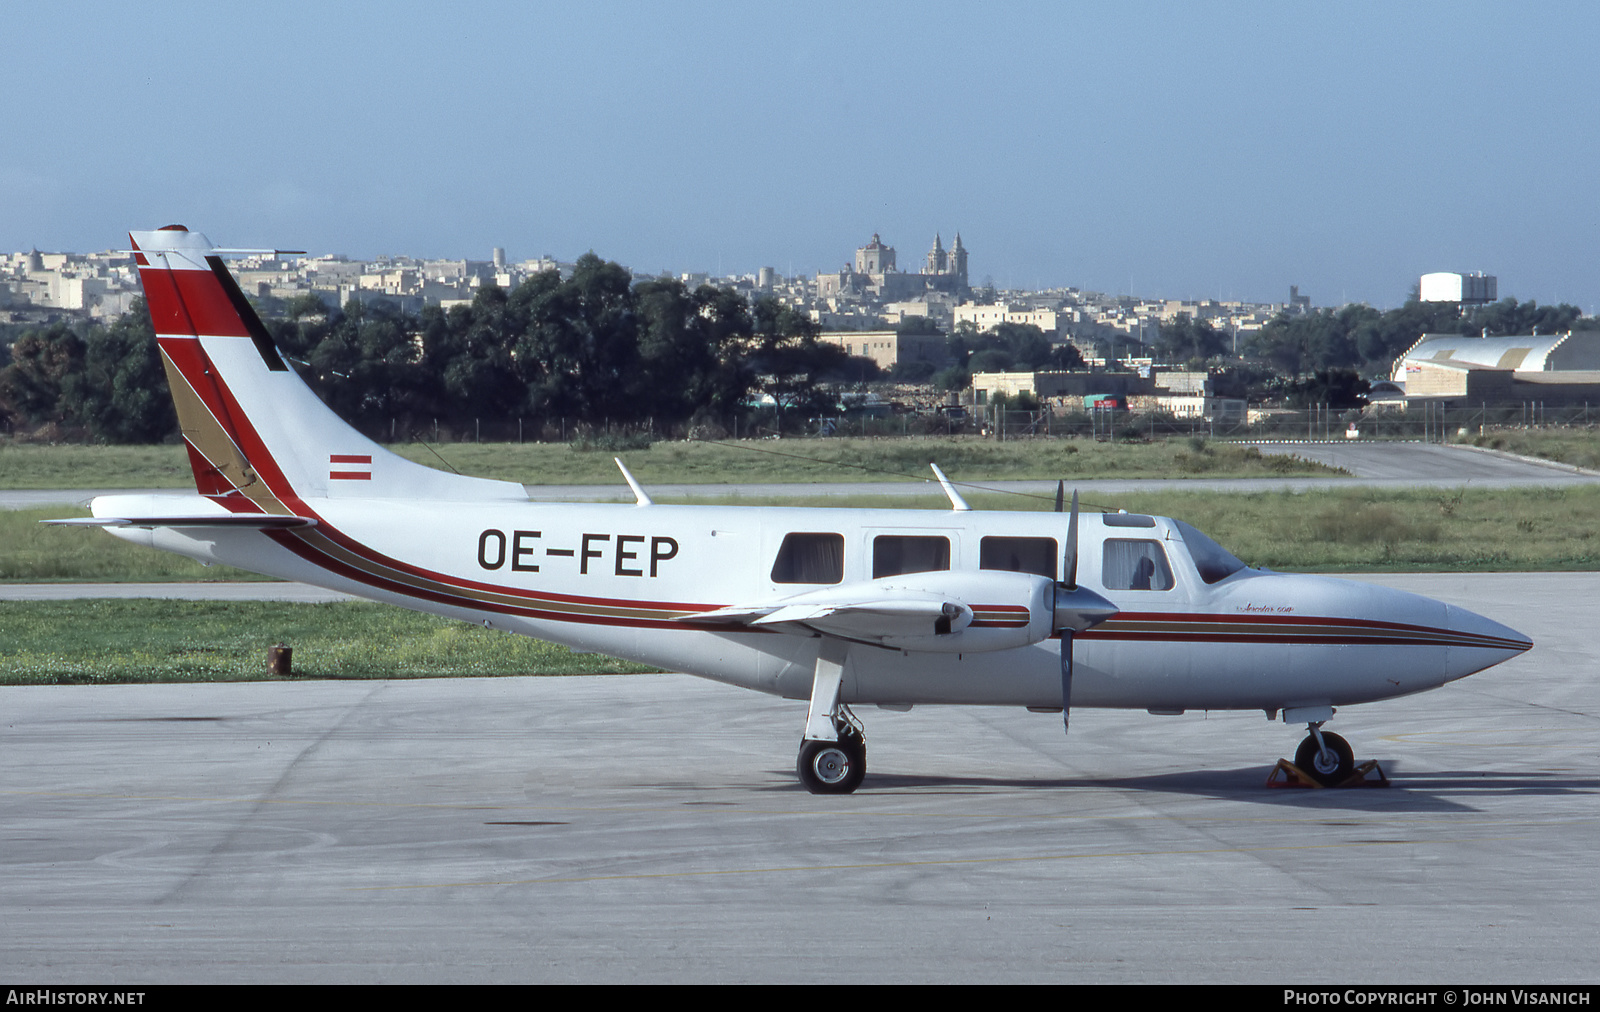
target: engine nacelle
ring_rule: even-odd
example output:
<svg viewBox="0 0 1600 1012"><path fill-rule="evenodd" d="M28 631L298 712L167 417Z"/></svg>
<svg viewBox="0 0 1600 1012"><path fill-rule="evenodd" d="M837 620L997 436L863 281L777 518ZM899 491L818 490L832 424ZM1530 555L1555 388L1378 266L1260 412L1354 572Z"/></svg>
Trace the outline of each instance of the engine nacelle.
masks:
<svg viewBox="0 0 1600 1012"><path fill-rule="evenodd" d="M755 622L760 625L797 624L828 635L910 651L949 653L976 653L1010 649L1036 643L1053 635L1055 618L1055 583L1048 578L1030 574L987 570L976 573L944 571L910 574L842 585L786 598L780 606Z"/></svg>

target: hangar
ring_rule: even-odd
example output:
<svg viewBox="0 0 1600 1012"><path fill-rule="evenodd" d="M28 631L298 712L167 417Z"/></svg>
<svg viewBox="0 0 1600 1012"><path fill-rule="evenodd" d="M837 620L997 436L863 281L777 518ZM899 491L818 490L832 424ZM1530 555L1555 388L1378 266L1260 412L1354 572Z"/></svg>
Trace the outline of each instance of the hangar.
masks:
<svg viewBox="0 0 1600 1012"><path fill-rule="evenodd" d="M1535 401L1553 405L1600 402L1600 331L1570 331L1562 334L1479 337L1445 334L1425 334L1396 361L1390 378L1404 389L1406 399L1460 401L1469 404L1499 404Z"/></svg>

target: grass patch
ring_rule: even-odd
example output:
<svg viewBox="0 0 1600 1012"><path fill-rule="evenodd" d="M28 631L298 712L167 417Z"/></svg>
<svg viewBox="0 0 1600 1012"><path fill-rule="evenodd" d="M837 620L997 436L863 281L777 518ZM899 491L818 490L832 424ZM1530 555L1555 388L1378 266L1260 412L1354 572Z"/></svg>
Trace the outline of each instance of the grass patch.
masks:
<svg viewBox="0 0 1600 1012"><path fill-rule="evenodd" d="M1187 489L1180 485L1170 490L1095 497L1084 509L1118 509L1178 517L1200 528L1251 564L1289 571L1544 571L1600 569L1600 485L1557 488L1428 490L1356 488L1238 493ZM128 544L99 531L41 526L37 519L64 515L62 509L0 512L0 582L147 582L263 579L225 566L204 567L185 558ZM662 498L662 502L722 505L933 510L947 515L948 499L932 488L925 496L718 497ZM1050 510L1054 497L962 491L976 510Z"/></svg>
<svg viewBox="0 0 1600 1012"><path fill-rule="evenodd" d="M1560 488L1431 490L1362 488L1240 494L1175 491L1126 495L1117 507L1179 517L1203 530L1248 563L1284 571L1341 572L1414 572L1552 571L1600 569L1600 486L1573 486Z"/></svg>
<svg viewBox="0 0 1600 1012"><path fill-rule="evenodd" d="M193 582L263 580L267 578L222 565L207 566L182 556L137 546L95 529L45 526L38 521L88 515L88 510L70 505L37 509L12 511L0 510L0 582Z"/></svg>
<svg viewBox="0 0 1600 1012"><path fill-rule="evenodd" d="M1472 445L1555 461L1592 470L1600 470L1600 427L1592 426L1557 430L1493 429L1465 440Z"/></svg>
<svg viewBox="0 0 1600 1012"><path fill-rule="evenodd" d="M650 669L442 618L371 603L188 602L144 600L84 600L55 602L9 602L0 607L0 684L55 684L167 681L267 680L266 649L278 641L294 646L296 674L316 678L397 678L478 675L548 675L636 672ZM1210 534L1252 565L1287 571L1346 572L1594 570L1600 565L1600 485L1551 489L1450 491L1349 489L1241 494L1186 490L1127 494L1094 506L1180 517ZM128 549L142 568L128 578L151 579L150 567L187 560L125 545L97 532L64 531L102 548L109 543ZM980 493L970 498L977 509L1051 508L1050 501ZM908 507L906 499L862 497L858 500L816 499L812 505ZM932 494L913 503L950 516L944 497Z"/></svg>
<svg viewBox="0 0 1600 1012"><path fill-rule="evenodd" d="M1039 439L1000 443L979 437L884 438L755 440L728 443L658 442L642 448L583 444L496 443L402 444L391 447L396 453L432 468L454 467L459 473L532 484L623 484L611 457L620 454L640 480L649 483L826 482L925 480L933 461L958 480L1038 479L1112 477L1255 477L1297 473L1335 474L1335 470L1288 455L1264 455L1252 448L1188 437L1144 443L1105 443L1076 439ZM0 487L11 489L56 488L194 488L182 446L128 447L0 443Z"/></svg>
<svg viewBox="0 0 1600 1012"><path fill-rule="evenodd" d="M25 444L0 441L0 489L150 488L194 488L192 474L183 445L122 446L65 444Z"/></svg>
<svg viewBox="0 0 1600 1012"><path fill-rule="evenodd" d="M1395 489L1364 487L1247 493L1186 489L1178 484L1170 490L1095 496L1082 504L1085 511L1118 510L1175 517L1195 525L1251 565L1283 571L1326 572L1421 572L1582 571L1600 569L1600 485L1518 489ZM708 505L778 505L802 507L931 510L949 516L948 499L934 490L925 496L707 497L657 500ZM1054 498L961 490L975 510L1051 510Z"/></svg>
<svg viewBox="0 0 1600 1012"><path fill-rule="evenodd" d="M295 676L314 678L380 678L631 673L655 670L457 621L372 603L193 602L142 600L83 600L52 602L9 602L0 608L0 684L87 684L274 680L267 672L267 649L280 641L293 647Z"/></svg>

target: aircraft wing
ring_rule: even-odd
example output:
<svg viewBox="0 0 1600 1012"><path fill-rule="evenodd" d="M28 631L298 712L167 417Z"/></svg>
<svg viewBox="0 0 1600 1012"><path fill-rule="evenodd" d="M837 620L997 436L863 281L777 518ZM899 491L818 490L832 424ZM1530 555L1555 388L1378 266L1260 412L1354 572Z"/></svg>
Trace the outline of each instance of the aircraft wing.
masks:
<svg viewBox="0 0 1600 1012"><path fill-rule="evenodd" d="M738 606L682 617L680 621L709 622L764 627L795 625L842 638L878 641L943 633L958 632L971 624L974 614L969 606L939 595L902 593L894 596L864 596L853 599L840 595L831 600L822 599L742 607Z"/></svg>
<svg viewBox="0 0 1600 1012"><path fill-rule="evenodd" d="M818 634L897 649L938 652L984 652L1034 643L1051 636L1055 629L1055 589L1053 581L1041 576L1001 571L967 572L938 571L843 584L764 602L735 605L680 617L678 621L697 624L712 623L808 635Z"/></svg>

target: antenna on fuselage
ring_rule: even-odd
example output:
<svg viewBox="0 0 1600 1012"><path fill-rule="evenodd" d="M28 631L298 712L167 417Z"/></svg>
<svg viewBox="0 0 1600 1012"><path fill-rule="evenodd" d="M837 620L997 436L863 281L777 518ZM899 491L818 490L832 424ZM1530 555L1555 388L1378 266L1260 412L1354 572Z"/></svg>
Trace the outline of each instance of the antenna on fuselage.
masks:
<svg viewBox="0 0 1600 1012"><path fill-rule="evenodd" d="M615 462L636 497L636 504L640 506L648 506L653 505L653 501L623 463L619 457L613 457Z"/></svg>
<svg viewBox="0 0 1600 1012"><path fill-rule="evenodd" d="M971 508L955 489L953 485L937 464L929 463L932 469L947 496L951 500L953 511L970 511Z"/></svg>

